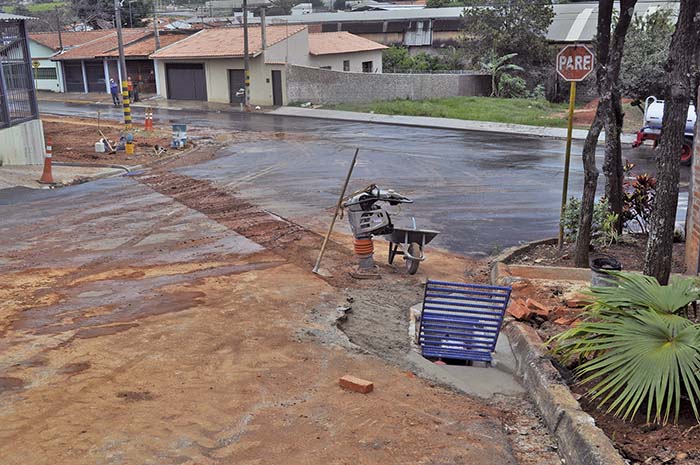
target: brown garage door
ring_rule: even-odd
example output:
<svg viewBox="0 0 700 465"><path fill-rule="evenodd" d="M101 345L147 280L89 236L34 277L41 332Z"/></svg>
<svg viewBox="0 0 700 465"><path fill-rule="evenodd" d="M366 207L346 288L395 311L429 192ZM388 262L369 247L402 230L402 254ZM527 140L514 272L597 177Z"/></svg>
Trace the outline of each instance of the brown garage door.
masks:
<svg viewBox="0 0 700 465"><path fill-rule="evenodd" d="M207 94L204 67L202 64L180 63L175 64L166 64L168 99L196 100L207 101Z"/></svg>

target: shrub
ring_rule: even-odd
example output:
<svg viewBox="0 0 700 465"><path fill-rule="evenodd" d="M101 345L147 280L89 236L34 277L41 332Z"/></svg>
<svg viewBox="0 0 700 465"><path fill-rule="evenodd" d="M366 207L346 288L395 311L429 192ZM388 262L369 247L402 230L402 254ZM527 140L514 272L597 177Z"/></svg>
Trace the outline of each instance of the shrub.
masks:
<svg viewBox="0 0 700 465"><path fill-rule="evenodd" d="M656 178L645 173L636 176L632 182L624 181L623 207L622 216L623 224L627 230L632 230L635 223L643 234L648 232L648 225L651 218L656 191ZM624 168L626 177L629 177L634 165L628 162Z"/></svg>
<svg viewBox="0 0 700 465"><path fill-rule="evenodd" d="M646 422L668 423L672 409L674 422L678 420L682 398L687 398L696 419L700 422L697 402L700 397L700 326L678 313L687 312L688 304L700 298L696 280L692 278L672 280L668 286L661 286L655 278L635 273L611 272L611 276L618 281L619 287L593 287L590 294L595 302L586 309L585 321L552 339L557 345L555 351L567 361L577 359L584 362L575 369L580 384L595 383L587 391L587 396L598 401L600 407L607 406L607 411L626 420L634 418L642 406L646 411Z"/></svg>
<svg viewBox="0 0 700 465"><path fill-rule="evenodd" d="M528 96L528 93L526 81L522 77L513 76L507 73L500 74L498 81L498 91L497 96L505 98L524 98Z"/></svg>
<svg viewBox="0 0 700 465"><path fill-rule="evenodd" d="M609 204L606 198L601 198L594 206L592 226L591 230L594 243L606 247L617 241L618 237L617 231L615 226L617 222L617 215L610 212ZM567 203L561 222L567 239L571 241L575 241L578 233L578 228L581 212L581 201L572 196Z"/></svg>

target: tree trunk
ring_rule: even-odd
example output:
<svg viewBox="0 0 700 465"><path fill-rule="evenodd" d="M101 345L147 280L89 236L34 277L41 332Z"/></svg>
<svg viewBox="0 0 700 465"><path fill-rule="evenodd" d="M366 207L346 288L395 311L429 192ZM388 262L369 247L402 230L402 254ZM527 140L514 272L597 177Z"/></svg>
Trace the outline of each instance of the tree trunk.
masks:
<svg viewBox="0 0 700 465"><path fill-rule="evenodd" d="M595 201L595 197L599 173L596 166L595 157L598 139L603 125L603 107L599 104L597 108L596 114L588 133L583 148L582 154L584 173L584 184L581 205L581 214L579 220L574 260L576 267L585 267L589 266L589 251L591 239L592 220Z"/></svg>
<svg viewBox="0 0 700 465"><path fill-rule="evenodd" d="M619 19L611 38L611 29L614 4L613 0L599 0L599 9L596 42L597 46L596 51L597 56L596 75L599 100L595 118L589 131L582 154L584 169L584 188L576 243L574 260L577 267L588 267L593 214L598 175L598 171L595 162L595 153L601 128L605 127L606 136L604 172L606 176L606 197L610 200L611 209L621 219L623 176L620 135L623 117L618 84L625 39L637 0L622 0ZM620 232L622 225L620 221L617 226Z"/></svg>
<svg viewBox="0 0 700 465"><path fill-rule="evenodd" d="M682 0L675 31L673 35L668 58L665 65L666 85L662 131L657 152L657 186L653 212L651 217L644 269L645 274L655 277L662 284L667 284L671 273L673 237L679 190L678 186L680 165L680 154L683 143L688 108L692 93L690 75L692 62L695 58L695 52L698 42L698 26L694 21L696 15L700 10L700 0Z"/></svg>
<svg viewBox="0 0 700 465"><path fill-rule="evenodd" d="M603 171L606 177L606 186L605 193L609 203L611 212L618 215L618 221L616 225L618 233L622 232L623 187L624 177L622 158L621 136L624 114L622 110L621 95L619 88L619 79L626 35L632 19L637 0L622 0L620 4L620 16L615 27L610 47L606 78L604 82L605 86L601 93L601 100L604 100L605 115L604 124L606 136L605 141L605 159L603 167Z"/></svg>

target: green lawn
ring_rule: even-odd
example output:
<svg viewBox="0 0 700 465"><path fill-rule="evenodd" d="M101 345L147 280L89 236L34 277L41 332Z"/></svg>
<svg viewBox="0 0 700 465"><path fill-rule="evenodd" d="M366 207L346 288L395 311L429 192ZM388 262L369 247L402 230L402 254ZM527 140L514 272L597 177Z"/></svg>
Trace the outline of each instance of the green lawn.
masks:
<svg viewBox="0 0 700 465"><path fill-rule="evenodd" d="M438 117L541 126L556 127L567 127L566 112L568 107L566 103L554 104L545 100L523 99L509 99L485 97L452 97L440 99L418 101L402 100L364 104L341 104L326 108L341 110L363 112L372 112L382 114Z"/></svg>
<svg viewBox="0 0 700 465"><path fill-rule="evenodd" d="M27 10L32 13L51 11L55 10L57 7L61 7L65 5L65 1L54 1L56 2L44 3L35 3L27 6ZM15 13L15 6L6 6L2 9L7 13Z"/></svg>

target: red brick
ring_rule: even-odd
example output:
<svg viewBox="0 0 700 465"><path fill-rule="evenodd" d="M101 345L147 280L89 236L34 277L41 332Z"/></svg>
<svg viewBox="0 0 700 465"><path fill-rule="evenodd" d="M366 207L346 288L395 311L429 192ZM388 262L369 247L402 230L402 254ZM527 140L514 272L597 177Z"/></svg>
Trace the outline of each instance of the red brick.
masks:
<svg viewBox="0 0 700 465"><path fill-rule="evenodd" d="M507 309L507 311L510 315L519 320L527 320L531 317L531 312L529 308L525 305L523 301L519 299L513 299Z"/></svg>
<svg viewBox="0 0 700 465"><path fill-rule="evenodd" d="M373 388L373 383L369 381L365 380L349 375L345 375L339 379L339 385L344 388L352 391L361 393L366 394L372 392Z"/></svg>
<svg viewBox="0 0 700 465"><path fill-rule="evenodd" d="M535 300L529 297L524 304L537 315L544 317L548 317L552 309Z"/></svg>
<svg viewBox="0 0 700 465"><path fill-rule="evenodd" d="M566 306L570 308L581 308L586 306L592 303L591 297L585 295L577 294L571 298L566 301Z"/></svg>
<svg viewBox="0 0 700 465"><path fill-rule="evenodd" d="M554 324L565 326L567 326L571 324L573 320L574 319L562 317L555 320L554 319Z"/></svg>

